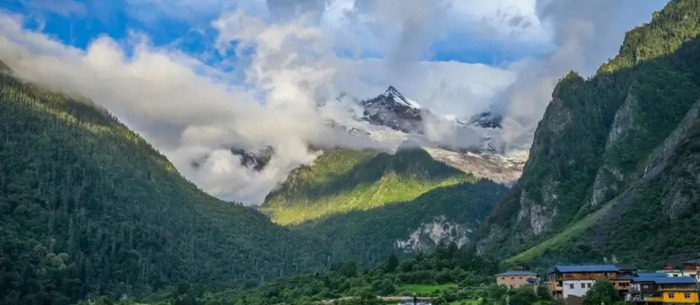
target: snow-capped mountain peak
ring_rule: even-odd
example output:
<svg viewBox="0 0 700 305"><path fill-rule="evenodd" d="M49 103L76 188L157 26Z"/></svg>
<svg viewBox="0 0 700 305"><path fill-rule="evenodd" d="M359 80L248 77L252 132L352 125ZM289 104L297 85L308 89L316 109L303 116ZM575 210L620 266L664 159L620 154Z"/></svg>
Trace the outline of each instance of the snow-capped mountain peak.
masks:
<svg viewBox="0 0 700 305"><path fill-rule="evenodd" d="M417 109L421 109L422 107L420 104L410 99L405 98L395 87L391 86L389 86L387 90L380 96L382 96L402 105Z"/></svg>
<svg viewBox="0 0 700 305"><path fill-rule="evenodd" d="M368 100L360 101L359 104L363 109L363 119L371 124L376 125L384 126L407 133L422 133L422 110L420 104L406 98L397 90L391 85L385 92L374 98Z"/></svg>

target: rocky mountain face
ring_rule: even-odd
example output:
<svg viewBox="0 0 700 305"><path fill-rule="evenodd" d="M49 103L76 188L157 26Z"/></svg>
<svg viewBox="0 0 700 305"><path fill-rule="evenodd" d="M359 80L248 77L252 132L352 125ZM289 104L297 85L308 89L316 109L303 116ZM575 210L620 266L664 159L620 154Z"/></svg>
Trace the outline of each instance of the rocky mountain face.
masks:
<svg viewBox="0 0 700 305"><path fill-rule="evenodd" d="M459 129L501 129L503 117L499 114L488 111L482 112L465 119L455 117L451 114L446 117L440 117L422 106L417 102L407 98L394 87L389 85L389 88L383 93L374 98L363 100L350 99L361 108L355 111L360 113L353 115L358 119L377 126L383 126L408 134L423 134L428 120L439 121L450 124Z"/></svg>
<svg viewBox="0 0 700 305"><path fill-rule="evenodd" d="M374 125L386 126L395 130L407 133L422 133L423 125L423 116L421 106L416 102L406 98L397 90L391 85L384 93L374 98L360 102L362 109L362 119Z"/></svg>
<svg viewBox="0 0 700 305"><path fill-rule="evenodd" d="M269 146L266 146L261 149L255 150L250 148L246 149L247 148L234 147L230 149L232 154L240 157L240 164L245 167L250 168L256 171L261 171L270 161L274 152L273 148Z"/></svg>
<svg viewBox="0 0 700 305"><path fill-rule="evenodd" d="M502 124L503 116L499 114L486 111L479 114L472 116L466 124L483 128L487 128L498 129L502 128Z"/></svg>
<svg viewBox="0 0 700 305"><path fill-rule="evenodd" d="M497 253L501 255L522 251L511 261L524 261L543 258L572 260L599 259L613 256L626 257L640 264L670 260L687 252L697 252L691 246L671 245L661 240L662 236L678 230L676 221L684 222L697 217L699 179L688 171L696 169L696 162L693 148L696 142L697 106L693 106L700 96L700 1L694 0L671 1L662 11L655 14L652 21L627 33L619 55L601 67L594 77L586 80L572 72L558 82L544 116L538 127L522 177L502 202L498 204L478 234L478 249L483 253ZM644 231L644 221L651 231L645 238L632 237L634 228ZM680 236L691 238L689 234L699 231L694 228Z"/></svg>

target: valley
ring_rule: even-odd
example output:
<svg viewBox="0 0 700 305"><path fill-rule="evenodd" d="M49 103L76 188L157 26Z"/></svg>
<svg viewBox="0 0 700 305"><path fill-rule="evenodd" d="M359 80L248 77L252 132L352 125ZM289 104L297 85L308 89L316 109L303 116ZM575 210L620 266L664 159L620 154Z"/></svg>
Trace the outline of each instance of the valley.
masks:
<svg viewBox="0 0 700 305"><path fill-rule="evenodd" d="M167 82L183 81L215 92L191 103L221 107L194 112L170 93L173 102L156 114L148 113L148 103L160 99L157 82L145 82L126 95L116 87L106 92L70 86L71 71L65 70L66 79L51 78L50 64L58 62L44 48L58 48L60 37L38 43L40 35L10 35L15 20L0 13L0 305L151 305L396 304L506 305L697 304L700 271L700 16L700 0L670 0L647 21L627 31L618 52L589 75L573 71L557 76L546 105L531 132L531 146L515 142L528 132L525 118L533 111L502 103L523 78L495 93L470 89L457 96L458 103L444 105L447 77L427 95L421 84L377 73L369 77L349 68L354 60L370 66L377 58L352 58L341 46L333 46L333 58L324 57L324 43L309 43L296 52L296 43L325 36L323 30L302 26L309 20L272 15L259 19L245 19L243 8L225 17L241 20L209 22L219 31L234 23L235 34L216 36L217 50L191 58L182 54L150 58L150 62L165 66L167 60L187 58L177 69L130 70L109 80L120 86L126 78L162 73ZM60 48L62 56L82 56L74 63L116 64L92 53L132 41L92 46L88 49ZM98 103L105 92L125 97L146 90L138 107L125 103ZM415 71L433 61L420 59L417 65L390 61L392 68L411 80ZM315 84L345 77L367 82L355 88L344 83L330 88ZM147 46L118 56L132 66ZM236 58L235 64L207 66L209 60L230 56ZM503 61L497 69L524 69L528 63ZM340 8L329 4L317 22L327 27L327 10ZM281 63L295 68L266 75ZM202 74L214 80L215 86L199 81ZM228 82L244 82L240 89Z"/></svg>

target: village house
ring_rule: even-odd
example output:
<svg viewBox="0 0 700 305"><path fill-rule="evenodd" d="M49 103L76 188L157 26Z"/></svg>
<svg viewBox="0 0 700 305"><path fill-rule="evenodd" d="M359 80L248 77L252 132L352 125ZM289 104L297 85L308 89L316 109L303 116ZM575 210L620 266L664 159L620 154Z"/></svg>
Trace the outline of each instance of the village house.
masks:
<svg viewBox="0 0 700 305"><path fill-rule="evenodd" d="M615 289L623 296L629 290L630 284L630 277L626 275L629 270L620 270L616 265L572 265L568 266L555 266L554 270L550 275L550 287L552 296L563 299L572 304L579 303L590 289L596 280L605 279L613 282Z"/></svg>
<svg viewBox="0 0 700 305"><path fill-rule="evenodd" d="M682 270L676 269L675 269L671 266L667 266L663 268L665 269L659 270L658 270L655 272L664 274L668 277L680 277L684 276L684 272Z"/></svg>
<svg viewBox="0 0 700 305"><path fill-rule="evenodd" d="M502 273L496 275L496 281L498 285L504 285L512 289L518 288L525 285L530 285L535 282L537 278L537 274L529 271L524 271L515 270Z"/></svg>
<svg viewBox="0 0 700 305"><path fill-rule="evenodd" d="M700 281L700 258L696 258L698 259L693 259L683 262L683 275L695 278L696 281Z"/></svg>
<svg viewBox="0 0 700 305"><path fill-rule="evenodd" d="M697 287L697 281L691 277L658 276L644 277L645 274L639 274L643 276L632 277L629 291L625 298L626 301L631 302L645 303L646 305L659 304L694 304L699 303Z"/></svg>

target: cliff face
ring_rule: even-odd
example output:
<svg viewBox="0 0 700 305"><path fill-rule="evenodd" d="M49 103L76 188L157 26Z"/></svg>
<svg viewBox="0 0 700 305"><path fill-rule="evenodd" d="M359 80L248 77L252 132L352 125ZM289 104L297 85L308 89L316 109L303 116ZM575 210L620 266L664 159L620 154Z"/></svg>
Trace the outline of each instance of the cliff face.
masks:
<svg viewBox="0 0 700 305"><path fill-rule="evenodd" d="M637 202L642 192L635 188L645 181L655 185L661 183L661 194L654 204L663 207L664 215L673 219L687 214L697 200L695 189L699 186L692 171L696 169L695 156L691 153L680 156L677 147L688 144L691 135L687 134L696 120L694 104L700 96L700 58L698 33L700 35L700 0L671 1L662 11L655 14L651 23L639 27L628 33L618 56L603 66L594 77L585 80L573 72L562 78L554 91L551 102L537 129L528 160L517 186L496 208L478 234L478 250L506 255L535 246L554 237L585 220L611 202L616 202L633 188L635 195L624 200L627 205ZM611 234L598 234L597 243L607 243ZM675 170L684 175L666 178L666 172ZM652 174L666 182L650 181ZM665 160L676 160L672 167ZM614 213L624 213L620 206Z"/></svg>

